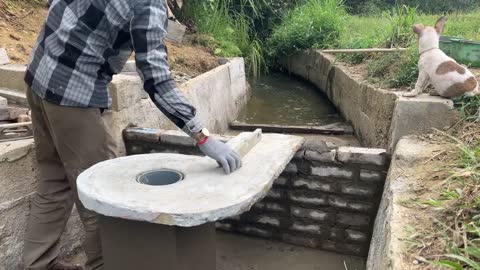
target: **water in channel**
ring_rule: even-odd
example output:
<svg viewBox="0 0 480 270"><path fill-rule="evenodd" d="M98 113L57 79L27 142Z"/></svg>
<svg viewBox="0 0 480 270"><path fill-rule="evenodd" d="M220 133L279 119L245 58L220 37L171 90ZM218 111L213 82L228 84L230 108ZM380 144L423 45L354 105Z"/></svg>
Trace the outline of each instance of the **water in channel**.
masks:
<svg viewBox="0 0 480 270"><path fill-rule="evenodd" d="M240 115L238 121L251 124L268 124L298 126L319 126L342 121L335 108L324 94L309 83L281 73L276 73L263 76L257 79L251 79L250 82L252 89L252 97Z"/></svg>

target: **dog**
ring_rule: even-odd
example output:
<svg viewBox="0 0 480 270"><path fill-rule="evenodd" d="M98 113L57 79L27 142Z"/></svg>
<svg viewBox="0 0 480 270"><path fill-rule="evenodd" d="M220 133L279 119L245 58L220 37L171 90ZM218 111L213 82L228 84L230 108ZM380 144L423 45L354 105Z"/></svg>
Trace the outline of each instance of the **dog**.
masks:
<svg viewBox="0 0 480 270"><path fill-rule="evenodd" d="M474 75L465 67L459 64L439 49L440 37L444 30L446 18L441 16L436 23L435 27L425 26L422 24L417 24L413 26L413 31L418 35L420 60L418 65L419 69L419 77L413 91L404 94L405 97L414 97L426 90L429 85L433 86L438 95L447 98L454 98L464 95L471 96L480 95L479 84Z"/></svg>

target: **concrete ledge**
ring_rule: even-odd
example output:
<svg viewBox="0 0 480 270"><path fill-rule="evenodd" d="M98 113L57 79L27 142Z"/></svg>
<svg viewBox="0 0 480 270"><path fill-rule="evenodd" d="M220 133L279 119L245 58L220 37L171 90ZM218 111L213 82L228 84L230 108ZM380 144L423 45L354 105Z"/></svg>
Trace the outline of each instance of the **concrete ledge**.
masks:
<svg viewBox="0 0 480 270"><path fill-rule="evenodd" d="M26 92L27 87L24 81L24 78L26 70L26 65L14 64L10 64L6 65L0 65L0 88L5 88L21 92Z"/></svg>
<svg viewBox="0 0 480 270"><path fill-rule="evenodd" d="M370 147L388 148L390 153L400 138L406 135L427 133L433 128L443 129L452 126L458 119L457 113L452 109L453 105L450 100L437 97L421 97L407 99L399 97L400 93L376 88L361 80L356 76L348 73L347 69L336 63L334 57L315 50L311 50L291 56L283 64L290 72L308 80L324 91L332 102L339 110L347 121L351 122L357 136L363 145Z"/></svg>
<svg viewBox="0 0 480 270"><path fill-rule="evenodd" d="M388 148L389 152L393 151L397 143L402 137L407 135L424 134L432 131L432 128L436 128L442 130L448 129L460 120L458 112L454 108L453 100L445 99L440 97L428 96L425 95L414 98L409 98L401 97L397 99L391 126Z"/></svg>

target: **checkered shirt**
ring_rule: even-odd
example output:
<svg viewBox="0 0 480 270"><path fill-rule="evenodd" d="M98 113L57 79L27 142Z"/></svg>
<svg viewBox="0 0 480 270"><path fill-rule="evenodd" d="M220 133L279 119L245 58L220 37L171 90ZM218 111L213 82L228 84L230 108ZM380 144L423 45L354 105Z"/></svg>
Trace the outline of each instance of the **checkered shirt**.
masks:
<svg viewBox="0 0 480 270"><path fill-rule="evenodd" d="M189 103L178 89L169 69L166 50L163 40L166 36L167 10L165 0L51 0L46 22L39 36L31 57L25 77L26 84L38 95L49 102L64 106L110 108L112 102L106 87L114 75L120 72L134 50L137 68L144 82L144 88L156 105L168 118L192 137L201 130L202 126L196 115L196 109Z"/></svg>

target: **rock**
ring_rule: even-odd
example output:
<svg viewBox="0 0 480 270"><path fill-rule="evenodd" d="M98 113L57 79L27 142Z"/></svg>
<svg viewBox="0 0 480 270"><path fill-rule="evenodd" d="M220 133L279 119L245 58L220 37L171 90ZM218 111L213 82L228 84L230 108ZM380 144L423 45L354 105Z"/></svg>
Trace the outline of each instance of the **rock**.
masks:
<svg viewBox="0 0 480 270"><path fill-rule="evenodd" d="M6 108L8 104L8 100L5 98L0 96L0 109L6 109Z"/></svg>
<svg viewBox="0 0 480 270"><path fill-rule="evenodd" d="M0 48L0 65L4 65L9 63L10 60L7 53L6 49L2 48Z"/></svg>

